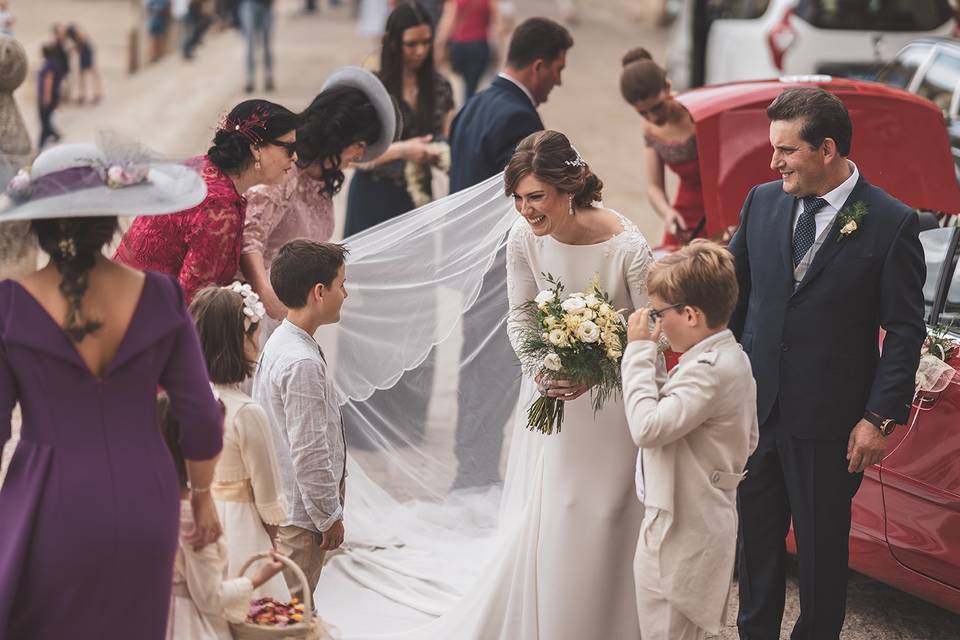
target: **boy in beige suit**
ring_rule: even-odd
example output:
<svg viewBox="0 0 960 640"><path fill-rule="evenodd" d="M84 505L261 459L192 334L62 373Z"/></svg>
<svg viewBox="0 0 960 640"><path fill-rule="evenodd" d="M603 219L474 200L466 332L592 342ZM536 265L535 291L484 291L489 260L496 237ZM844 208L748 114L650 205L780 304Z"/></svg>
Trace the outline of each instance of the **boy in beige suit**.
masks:
<svg viewBox="0 0 960 640"><path fill-rule="evenodd" d="M634 565L639 619L643 640L694 640L720 631L732 576L737 525L735 492L747 460L757 443L756 389L748 359L726 326L737 300L737 285L732 257L725 249L706 241L697 241L654 264L646 279L651 308L638 311L629 317L628 344L622 362L625 408L632 437L640 449L637 467L637 492L645 507ZM674 351L681 352L680 361L662 384L656 378L657 346L662 331Z"/></svg>

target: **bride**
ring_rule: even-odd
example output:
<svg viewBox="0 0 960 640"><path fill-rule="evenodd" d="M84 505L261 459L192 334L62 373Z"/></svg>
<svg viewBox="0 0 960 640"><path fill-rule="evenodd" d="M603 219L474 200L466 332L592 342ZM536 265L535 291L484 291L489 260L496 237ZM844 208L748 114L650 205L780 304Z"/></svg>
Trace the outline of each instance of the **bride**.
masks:
<svg viewBox="0 0 960 640"><path fill-rule="evenodd" d="M512 309L548 287L544 273L560 279L568 291L587 290L596 274L617 309L626 314L647 304L644 282L653 256L634 223L599 204L602 184L563 134L544 130L522 140L503 175L414 212L403 227L391 227L353 241L350 267L352 314L345 306L339 349L350 372L344 380L346 429L366 432L365 442L381 440L384 451L356 450L350 468L351 494L346 501L348 538L345 552L326 566L316 596L320 615L341 629L344 638L382 638L490 640L580 640L584 638L639 638L632 565L643 510L634 489L636 455L620 399L612 399L594 413L588 388L560 379L521 379L513 361L490 375L517 375L522 400L511 423L505 485L484 491L446 493L440 486L454 475L455 460L428 442L402 443L402 400L370 410L363 404L375 389L389 389L400 375L377 374L391 369L390 354L404 350L402 368L414 370L430 350L441 347L450 331L441 317L425 332L410 299L424 278L391 268L391 281L404 292L404 320L391 335L392 350L365 347L361 335L385 291L382 274L389 244L403 238L403 255L431 255L432 280L461 291L460 312L474 303L483 278L501 277L492 270L506 235L506 292ZM548 437L524 430L527 410L537 391L566 401L563 431ZM438 444L450 439L448 409L426 426ZM456 386L441 375L423 382L436 403ZM490 319L491 332L507 330L513 343L519 320ZM425 233L441 238L428 250L411 251L408 244ZM367 359L376 363L357 376ZM465 268L470 259L483 267ZM433 338L425 344L420 338L426 332ZM456 304L448 317L458 318Z"/></svg>

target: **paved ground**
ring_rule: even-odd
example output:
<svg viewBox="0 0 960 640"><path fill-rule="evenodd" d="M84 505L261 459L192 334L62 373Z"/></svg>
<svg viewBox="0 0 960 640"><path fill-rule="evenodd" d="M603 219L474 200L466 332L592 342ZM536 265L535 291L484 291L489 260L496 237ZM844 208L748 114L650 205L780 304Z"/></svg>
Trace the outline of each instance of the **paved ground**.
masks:
<svg viewBox="0 0 960 640"><path fill-rule="evenodd" d="M212 35L191 64L172 56L131 77L126 74L128 33L136 21L138 0L28 0L14 3L19 15L18 34L32 57L36 55L52 21L76 21L93 35L106 87L106 99L98 106L66 106L58 115L58 122L68 140L90 139L100 128L108 128L137 137L169 157L184 157L204 152L221 113L246 96L242 92L242 41L234 32ZM582 21L572 29L577 44L570 54L563 84L541 110L546 126L566 132L605 183L605 203L633 219L654 242L661 229L645 200L641 133L638 118L620 99L618 90L619 56L627 49L641 44L658 55L664 50L664 33L633 18L646 0L580 0ZM377 50L373 42L357 36L344 11L317 16L299 17L296 0L277 0L281 16L276 30L277 90L270 98L297 110L305 106L331 71L344 64L360 64ZM960 637L960 616L954 615L854 573L852 577L845 640L954 640ZM16 95L35 139L36 132L34 75ZM515 0L521 15L555 15L555 3L550 0ZM788 619L792 625L797 613L796 585L792 577L788 586ZM736 609L735 598L730 607L730 625L719 635L722 640L737 638L733 620ZM336 206L341 215L345 206L341 195ZM790 636L786 625L782 638Z"/></svg>

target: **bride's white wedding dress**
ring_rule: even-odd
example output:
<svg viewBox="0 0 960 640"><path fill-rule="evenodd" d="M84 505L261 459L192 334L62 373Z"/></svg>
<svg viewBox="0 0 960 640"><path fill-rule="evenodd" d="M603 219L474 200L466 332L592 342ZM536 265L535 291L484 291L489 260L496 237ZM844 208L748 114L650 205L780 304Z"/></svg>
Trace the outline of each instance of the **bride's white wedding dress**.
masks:
<svg viewBox="0 0 960 640"><path fill-rule="evenodd" d="M524 430L526 409L535 397L534 383L524 376L519 406L511 430L504 494L493 489L464 494L452 493L438 501L388 500L382 479L416 474L391 460L413 452L427 457L412 444L393 449L387 444L389 463L363 464L367 452L353 452L362 463L351 462L346 505L348 543L344 553L330 561L321 578L315 599L321 616L339 629L344 640L364 638L402 638L408 640L582 640L586 638L626 640L639 638L632 565L643 509L636 496L634 482L637 450L630 438L621 399L610 399L601 411L594 413L588 393L566 405L562 433L546 436ZM512 308L550 287L541 273L560 278L569 292L588 289L596 273L615 306L626 314L647 304L644 282L653 255L635 225L620 215L623 231L604 242L590 245L566 245L550 237L535 237L526 221L493 216L510 226L506 244L508 297ZM351 265L353 282L374 278ZM489 231L502 239L503 226ZM457 224L473 222L466 214ZM423 461L422 467L442 464ZM445 383L438 375L437 389Z"/></svg>

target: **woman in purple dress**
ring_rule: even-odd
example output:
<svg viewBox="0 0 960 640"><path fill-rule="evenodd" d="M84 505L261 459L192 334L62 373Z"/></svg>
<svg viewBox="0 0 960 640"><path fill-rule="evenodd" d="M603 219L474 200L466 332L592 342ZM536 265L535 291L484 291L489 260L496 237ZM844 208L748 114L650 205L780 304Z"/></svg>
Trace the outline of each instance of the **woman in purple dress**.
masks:
<svg viewBox="0 0 960 640"><path fill-rule="evenodd" d="M192 486L191 505L197 526L191 539L199 549L220 537L220 527L209 491L215 459L221 448L222 413L212 395L197 338L179 286L168 276L137 271L107 259L101 252L117 231L117 213L151 215L179 211L202 202L206 191L200 176L180 164L152 163L129 147L108 149L90 145L63 145L40 154L29 173L20 172L7 189L14 201L0 208L0 221L30 219L40 245L52 257L46 267L20 280L0 281L0 444L11 437L11 411L18 402L23 416L21 434L0 495L0 639L52 640L57 638L154 639L164 638L179 523L179 485L175 468L156 423L156 391L165 388L183 430L181 443Z"/></svg>

